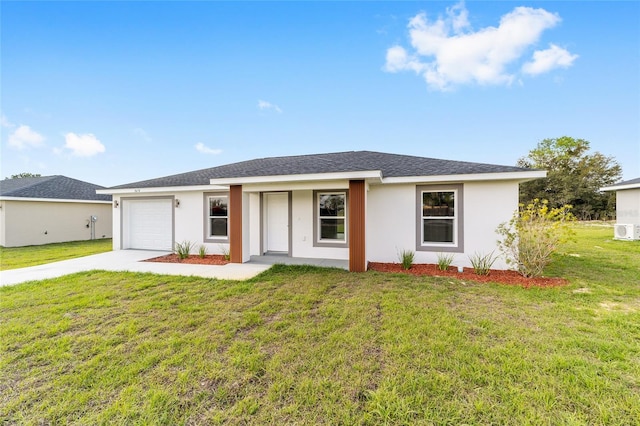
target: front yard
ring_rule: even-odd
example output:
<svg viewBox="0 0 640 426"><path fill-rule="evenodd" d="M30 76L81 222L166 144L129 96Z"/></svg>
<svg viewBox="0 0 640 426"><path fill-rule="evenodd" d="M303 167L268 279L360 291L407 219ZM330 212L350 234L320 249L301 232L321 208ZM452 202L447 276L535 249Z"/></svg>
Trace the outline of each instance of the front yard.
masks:
<svg viewBox="0 0 640 426"><path fill-rule="evenodd" d="M142 274L93 272L0 289L0 423L17 424L243 424L636 424L640 412L640 242L611 241L612 228L578 226L578 241L564 248L547 272L569 278L570 286L539 289L370 272L360 274L309 267L276 267L251 281L233 282Z"/></svg>
<svg viewBox="0 0 640 426"><path fill-rule="evenodd" d="M38 265L105 252L112 250L112 238L104 239L58 243L37 246L15 247L8 248L0 246L0 271Z"/></svg>

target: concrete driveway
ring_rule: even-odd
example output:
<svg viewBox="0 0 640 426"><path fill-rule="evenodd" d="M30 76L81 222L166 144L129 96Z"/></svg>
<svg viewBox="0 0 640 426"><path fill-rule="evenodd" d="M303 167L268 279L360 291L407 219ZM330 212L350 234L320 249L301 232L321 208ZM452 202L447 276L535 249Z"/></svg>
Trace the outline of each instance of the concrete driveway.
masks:
<svg viewBox="0 0 640 426"><path fill-rule="evenodd" d="M11 285L29 281L55 278L69 274L92 270L143 272L172 275L193 276L231 280L243 280L251 278L268 269L272 265L252 264L201 265L151 262L141 262L144 260L164 255L170 252L165 252L138 250L118 250L109 252L41 265L4 271L0 271L0 286Z"/></svg>

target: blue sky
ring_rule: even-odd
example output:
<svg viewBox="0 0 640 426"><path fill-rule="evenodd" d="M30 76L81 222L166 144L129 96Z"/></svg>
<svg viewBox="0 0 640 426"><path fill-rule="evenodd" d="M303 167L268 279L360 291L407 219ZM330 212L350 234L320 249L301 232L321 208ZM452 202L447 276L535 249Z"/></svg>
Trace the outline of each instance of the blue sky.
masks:
<svg viewBox="0 0 640 426"><path fill-rule="evenodd" d="M640 2L631 2L243 2L1 2L1 178L22 172L58 174L109 186L261 157L355 150L372 150L430 157L512 165L543 139L566 135L590 141L592 149L617 158L626 180L640 176Z"/></svg>

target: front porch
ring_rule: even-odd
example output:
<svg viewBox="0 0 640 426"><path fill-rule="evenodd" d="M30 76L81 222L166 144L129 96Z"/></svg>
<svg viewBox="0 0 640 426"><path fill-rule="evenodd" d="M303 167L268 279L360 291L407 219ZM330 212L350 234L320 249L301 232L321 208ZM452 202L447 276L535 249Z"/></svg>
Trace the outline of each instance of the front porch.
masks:
<svg viewBox="0 0 640 426"><path fill-rule="evenodd" d="M349 270L349 260L344 260L326 259L310 258L290 257L285 254L275 254L270 253L260 256L252 255L248 263L259 265L272 265L276 264L295 265L309 265L323 267L331 267Z"/></svg>

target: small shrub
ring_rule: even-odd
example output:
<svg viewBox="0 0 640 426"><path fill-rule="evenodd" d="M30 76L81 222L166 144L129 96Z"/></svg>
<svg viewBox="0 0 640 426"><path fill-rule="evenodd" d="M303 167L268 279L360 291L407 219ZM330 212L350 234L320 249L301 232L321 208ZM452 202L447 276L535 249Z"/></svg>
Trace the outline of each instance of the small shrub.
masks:
<svg viewBox="0 0 640 426"><path fill-rule="evenodd" d="M200 258L205 258L206 254L207 254L207 250L206 246L202 245L199 246L198 254Z"/></svg>
<svg viewBox="0 0 640 426"><path fill-rule="evenodd" d="M454 259L454 254L450 253L451 254L439 253L437 255L437 268L442 271L447 271L451 265Z"/></svg>
<svg viewBox="0 0 640 426"><path fill-rule="evenodd" d="M223 245L221 245L219 246L224 258L226 261L230 261L230 250L227 246Z"/></svg>
<svg viewBox="0 0 640 426"><path fill-rule="evenodd" d="M474 271L477 275L488 275L491 268L497 259L497 258L492 251L491 253L484 255L480 253L475 253L471 256L469 256L470 261L473 267Z"/></svg>
<svg viewBox="0 0 640 426"><path fill-rule="evenodd" d="M408 270L410 269L413 264L414 260L415 254L413 251L409 250L402 250L398 255L401 264L403 269Z"/></svg>
<svg viewBox="0 0 640 426"><path fill-rule="evenodd" d="M550 263L552 255L560 244L564 243L572 237L573 233L570 227L570 222L576 220L570 211L572 206L566 205L559 208L549 209L547 200L542 201L535 199L526 206L521 204L519 210L515 212L510 221L499 225L496 231L502 238L498 243L498 247L505 256L507 264L515 266L516 270L526 277L537 277L542 275L545 267Z"/></svg>
<svg viewBox="0 0 640 426"><path fill-rule="evenodd" d="M193 249L194 244L189 241L184 241L181 243L176 243L175 246L175 251L178 256L180 260L188 258L190 254L192 247Z"/></svg>

